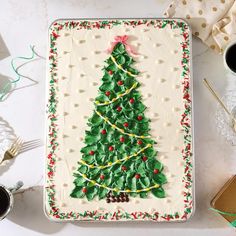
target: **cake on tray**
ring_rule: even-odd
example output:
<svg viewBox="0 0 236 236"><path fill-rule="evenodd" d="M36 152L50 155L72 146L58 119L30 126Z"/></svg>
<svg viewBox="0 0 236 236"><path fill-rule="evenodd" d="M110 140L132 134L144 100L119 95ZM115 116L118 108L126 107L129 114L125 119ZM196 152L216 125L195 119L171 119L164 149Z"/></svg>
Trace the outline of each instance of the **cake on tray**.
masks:
<svg viewBox="0 0 236 236"><path fill-rule="evenodd" d="M47 148L45 194L45 212L50 219L58 221L78 220L87 221L145 221L168 222L185 221L192 215L194 206L193 177L192 103L191 58L191 33L189 27L182 19L101 19L99 20L58 20L53 23L49 30L48 91L47 122Z"/></svg>

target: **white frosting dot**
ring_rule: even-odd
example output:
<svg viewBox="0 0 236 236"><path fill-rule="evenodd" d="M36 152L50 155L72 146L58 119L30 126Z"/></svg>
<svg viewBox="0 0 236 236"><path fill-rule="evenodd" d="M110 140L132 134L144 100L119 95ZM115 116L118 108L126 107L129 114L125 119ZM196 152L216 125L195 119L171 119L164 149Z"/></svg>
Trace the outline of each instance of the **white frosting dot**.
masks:
<svg viewBox="0 0 236 236"><path fill-rule="evenodd" d="M63 54L65 54L65 55L69 53L70 52L64 51L63 50Z"/></svg>
<svg viewBox="0 0 236 236"><path fill-rule="evenodd" d="M155 63L159 64L163 64L165 62L161 59L159 59L155 61L157 62Z"/></svg>
<svg viewBox="0 0 236 236"><path fill-rule="evenodd" d="M71 167L72 171L76 170L76 168L77 167L73 166Z"/></svg>
<svg viewBox="0 0 236 236"><path fill-rule="evenodd" d="M163 160L167 158L167 156L166 155L162 155L158 158L161 160Z"/></svg>
<svg viewBox="0 0 236 236"><path fill-rule="evenodd" d="M74 107L78 107L80 105L78 104L74 104Z"/></svg>
<svg viewBox="0 0 236 236"><path fill-rule="evenodd" d="M136 204L140 203L139 202L139 200L135 199L134 202Z"/></svg>
<svg viewBox="0 0 236 236"><path fill-rule="evenodd" d="M64 112L63 115L66 116L70 113L67 112Z"/></svg>
<svg viewBox="0 0 236 236"><path fill-rule="evenodd" d="M70 95L68 93L64 93L64 97L66 97Z"/></svg>
<svg viewBox="0 0 236 236"><path fill-rule="evenodd" d="M67 205L65 203L61 203L61 207L66 207Z"/></svg>
<svg viewBox="0 0 236 236"><path fill-rule="evenodd" d="M172 71L178 71L180 69L176 67L174 67L173 66Z"/></svg>
<svg viewBox="0 0 236 236"><path fill-rule="evenodd" d="M72 149L67 149L67 152L70 153L74 152L74 150Z"/></svg>
<svg viewBox="0 0 236 236"><path fill-rule="evenodd" d="M158 81L161 83L163 83L167 80L163 78L162 78Z"/></svg>
<svg viewBox="0 0 236 236"><path fill-rule="evenodd" d="M178 52L178 50L172 50L171 53L173 54L177 54Z"/></svg>
<svg viewBox="0 0 236 236"><path fill-rule="evenodd" d="M167 127L171 126L171 123L170 122L166 122L163 124L166 128Z"/></svg>
<svg viewBox="0 0 236 236"><path fill-rule="evenodd" d="M94 98L89 98L89 101L94 101Z"/></svg>
<svg viewBox="0 0 236 236"><path fill-rule="evenodd" d="M179 89L180 87L181 86L177 84L173 86L173 89Z"/></svg>
<svg viewBox="0 0 236 236"><path fill-rule="evenodd" d="M59 156L57 160L60 161L62 160Z"/></svg>
<svg viewBox="0 0 236 236"><path fill-rule="evenodd" d="M168 102L170 99L167 97L165 97L161 99L163 103L164 102Z"/></svg>
<svg viewBox="0 0 236 236"><path fill-rule="evenodd" d="M157 113L152 113L152 117L158 117L160 115Z"/></svg>
<svg viewBox="0 0 236 236"><path fill-rule="evenodd" d="M167 203L171 203L171 200L169 199L165 199L166 204Z"/></svg>
<svg viewBox="0 0 236 236"><path fill-rule="evenodd" d="M97 64L96 64L92 66L95 68L99 68L101 66Z"/></svg>
<svg viewBox="0 0 236 236"><path fill-rule="evenodd" d="M86 42L86 40L79 40L80 45L81 44Z"/></svg>
<svg viewBox="0 0 236 236"><path fill-rule="evenodd" d="M81 142L79 141L83 141L83 137L78 137L77 136L76 141Z"/></svg>
<svg viewBox="0 0 236 236"><path fill-rule="evenodd" d="M141 58L139 59L147 59L149 57L145 55L143 55L139 57Z"/></svg>
<svg viewBox="0 0 236 236"><path fill-rule="evenodd" d="M86 57L80 57L79 60L83 61L89 59Z"/></svg>
<svg viewBox="0 0 236 236"><path fill-rule="evenodd" d="M102 52L100 51L94 51L94 54L100 54Z"/></svg>
<svg viewBox="0 0 236 236"><path fill-rule="evenodd" d="M171 150L176 151L179 149L177 146L173 146L172 145Z"/></svg>
<svg viewBox="0 0 236 236"><path fill-rule="evenodd" d="M81 204L86 204L86 201L82 200L81 199Z"/></svg>
<svg viewBox="0 0 236 236"><path fill-rule="evenodd" d="M146 78L150 78L150 75L148 74L145 75Z"/></svg>
<svg viewBox="0 0 236 236"><path fill-rule="evenodd" d="M65 134L64 133L62 137L64 138L68 138L69 136Z"/></svg>
<svg viewBox="0 0 236 236"><path fill-rule="evenodd" d="M93 38L96 39L98 39L102 37L99 35L94 35Z"/></svg>
<svg viewBox="0 0 236 236"><path fill-rule="evenodd" d="M68 67L71 68L72 68L76 65L69 64Z"/></svg>
<svg viewBox="0 0 236 236"><path fill-rule="evenodd" d="M82 73L81 72L80 77L84 77L86 75Z"/></svg>
<svg viewBox="0 0 236 236"><path fill-rule="evenodd" d="M66 37L70 35L69 33L64 33L65 38Z"/></svg>
<svg viewBox="0 0 236 236"><path fill-rule="evenodd" d="M178 134L182 133L184 131L181 129L177 129L176 132Z"/></svg>
<svg viewBox="0 0 236 236"><path fill-rule="evenodd" d="M79 89L78 88L77 93L84 93L85 91L86 90Z"/></svg>
<svg viewBox="0 0 236 236"><path fill-rule="evenodd" d="M171 34L171 37L174 38L179 37L179 35L177 34Z"/></svg>
<svg viewBox="0 0 236 236"><path fill-rule="evenodd" d="M78 127L74 125L71 126L72 129L76 129Z"/></svg>
<svg viewBox="0 0 236 236"><path fill-rule="evenodd" d="M93 86L97 86L99 84L97 82L93 82L92 84Z"/></svg>
<svg viewBox="0 0 236 236"><path fill-rule="evenodd" d="M68 185L69 184L65 183L64 182L63 187L68 187Z"/></svg>
<svg viewBox="0 0 236 236"><path fill-rule="evenodd" d="M153 46L154 47L160 47L162 45L158 43L154 43Z"/></svg>
<svg viewBox="0 0 236 236"><path fill-rule="evenodd" d="M180 111L180 108L179 107L176 107L172 108L173 113L174 112L176 112Z"/></svg>
<svg viewBox="0 0 236 236"><path fill-rule="evenodd" d="M129 32L130 30L131 29L127 28L126 27L125 32Z"/></svg>
<svg viewBox="0 0 236 236"><path fill-rule="evenodd" d="M63 81L64 80L67 78L64 76L61 77Z"/></svg>

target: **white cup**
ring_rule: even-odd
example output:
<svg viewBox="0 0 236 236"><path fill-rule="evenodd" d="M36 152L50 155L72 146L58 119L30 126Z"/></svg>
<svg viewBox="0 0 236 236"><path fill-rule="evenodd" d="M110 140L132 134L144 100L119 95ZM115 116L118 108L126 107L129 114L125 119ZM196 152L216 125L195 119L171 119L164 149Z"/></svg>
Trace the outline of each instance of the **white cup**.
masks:
<svg viewBox="0 0 236 236"><path fill-rule="evenodd" d="M235 49L236 45L236 41L235 41L231 43L226 47L226 48L223 55L224 65L225 68L234 75L236 75L236 68L234 68L234 70L231 68L227 62L227 58L229 54L229 53L233 53L229 51L233 49L231 48L234 47ZM232 56L234 56L232 60L234 60L236 63L236 52L235 55Z"/></svg>
<svg viewBox="0 0 236 236"><path fill-rule="evenodd" d="M15 187L11 188L8 188L3 185L0 184L0 221L2 220L9 214L13 207L14 200L13 193L15 192L23 186L23 182L22 181L18 181Z"/></svg>

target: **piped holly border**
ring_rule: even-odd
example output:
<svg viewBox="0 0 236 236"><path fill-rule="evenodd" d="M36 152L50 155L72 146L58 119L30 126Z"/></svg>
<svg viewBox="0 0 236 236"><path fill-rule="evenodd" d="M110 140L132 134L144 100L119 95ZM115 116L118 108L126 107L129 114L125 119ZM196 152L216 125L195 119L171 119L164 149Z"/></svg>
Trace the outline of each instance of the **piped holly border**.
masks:
<svg viewBox="0 0 236 236"><path fill-rule="evenodd" d="M47 206L46 211L50 218L57 220L108 220L112 221L121 220L142 220L165 221L186 220L193 210L193 201L192 190L193 186L192 173L192 148L191 125L191 110L190 75L190 57L189 40L190 42L189 28L187 24L181 20L165 20L157 19L151 20L143 19L141 20L107 20L89 21L85 20L73 21L66 21L56 22L51 26L50 33L49 71L50 76L49 83L48 117L49 126L47 139L49 144L48 148L47 161L46 192L47 196L46 201ZM137 212L129 213L119 210L115 212L90 211L86 211L82 213L77 213L73 212L65 213L61 212L59 207L56 205L55 194L54 176L56 169L56 163L57 157L55 152L58 146L57 137L58 126L57 123L58 119L57 110L58 99L56 91L58 82L57 65L58 54L57 51L57 38L60 37L60 31L63 29L85 29L89 30L96 29L108 29L121 24L132 27L136 27L140 25L152 26L159 29L167 27L173 28L178 28L181 30L182 40L181 44L182 52L182 59L181 64L183 69L182 73L183 97L185 110L181 117L181 125L184 130L184 147L182 151L184 163L184 176L182 180L186 190L183 192L184 210L183 215L178 212L171 214L166 214L162 215L157 212L150 213L146 212Z"/></svg>

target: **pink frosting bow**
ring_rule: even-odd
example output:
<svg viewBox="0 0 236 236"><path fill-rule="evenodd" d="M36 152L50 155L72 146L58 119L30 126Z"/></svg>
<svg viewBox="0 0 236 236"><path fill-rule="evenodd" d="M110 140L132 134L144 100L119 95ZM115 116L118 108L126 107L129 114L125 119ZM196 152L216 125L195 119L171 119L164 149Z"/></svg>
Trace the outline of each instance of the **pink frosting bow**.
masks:
<svg viewBox="0 0 236 236"><path fill-rule="evenodd" d="M115 36L115 41L111 43L111 47L107 50L110 54L112 52L114 48L118 43L122 43L125 47L127 52L132 55L136 55L138 54L134 52L131 47L127 42L128 38L128 35L123 35L125 36Z"/></svg>

